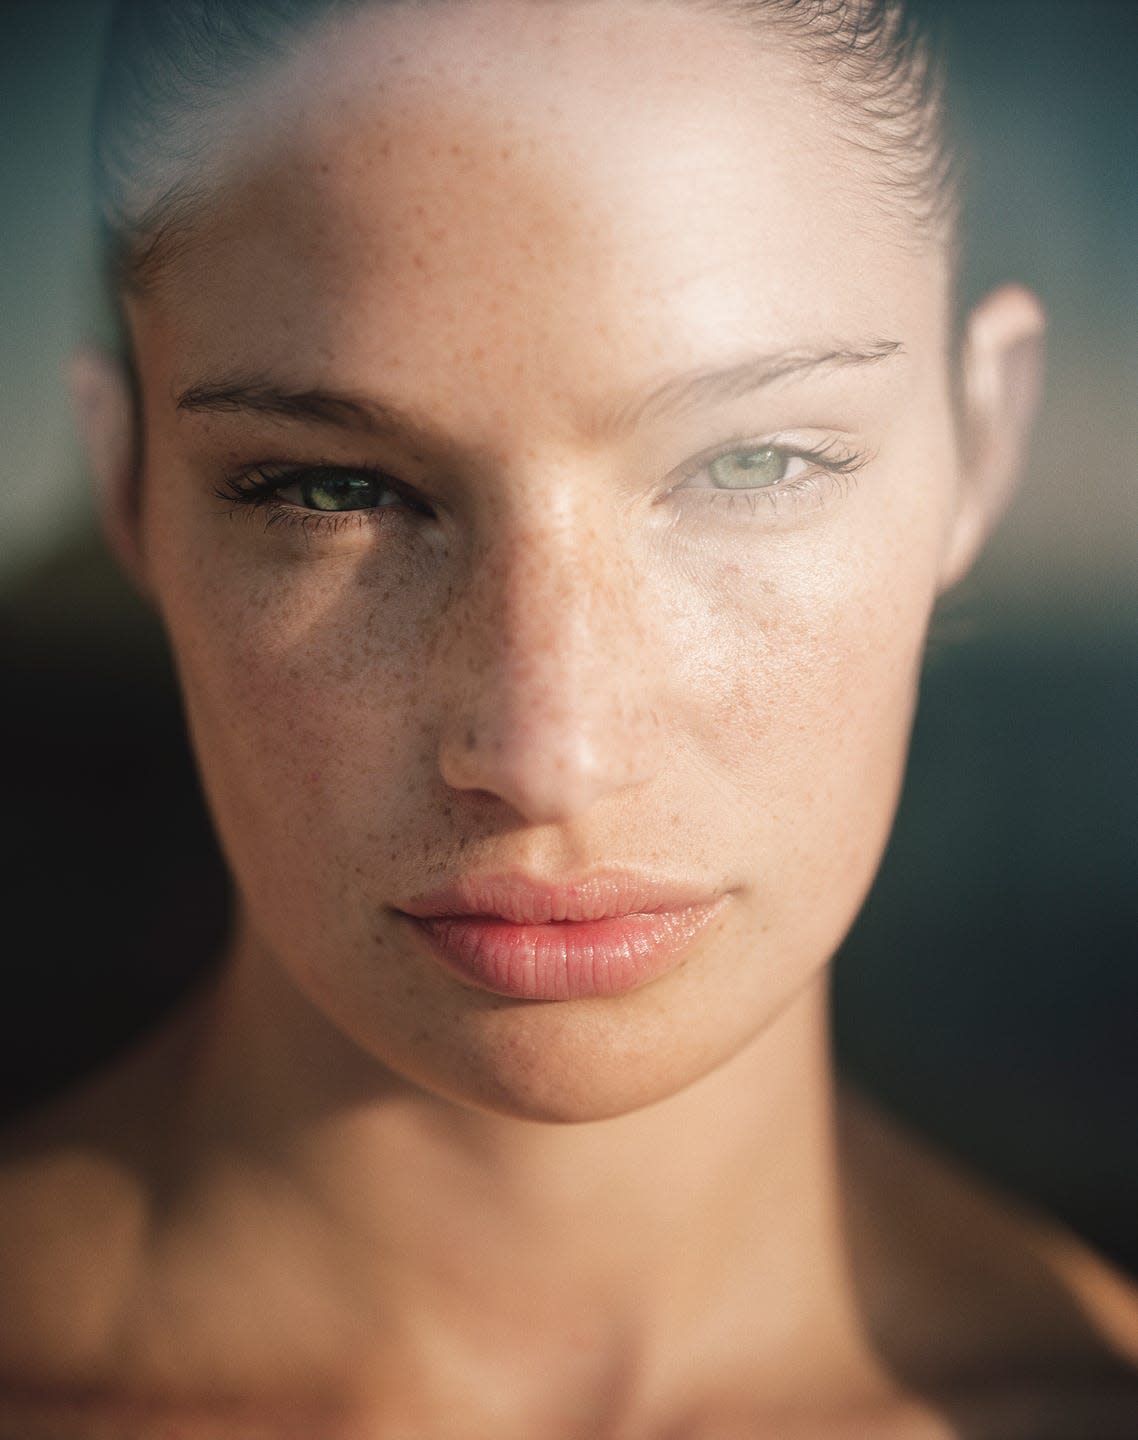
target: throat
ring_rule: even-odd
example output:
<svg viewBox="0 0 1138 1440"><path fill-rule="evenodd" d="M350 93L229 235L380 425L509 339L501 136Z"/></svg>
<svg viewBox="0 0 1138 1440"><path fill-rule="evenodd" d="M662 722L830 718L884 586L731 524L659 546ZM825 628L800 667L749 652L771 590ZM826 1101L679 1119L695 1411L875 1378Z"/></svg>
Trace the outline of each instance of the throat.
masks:
<svg viewBox="0 0 1138 1440"><path fill-rule="evenodd" d="M821 985L804 991L755 1042L718 1069L667 1100L609 1120L568 1126L534 1124L449 1104L396 1081L315 1104L290 1106L287 1086L273 1089L271 1057L247 1054L239 1066L220 1048L201 1069L194 1096L193 1155L159 1247L163 1314L195 1315L204 1339L201 1370L237 1363L267 1389L302 1374L310 1394L444 1394L446 1377L496 1377L516 1397L538 1376L534 1404L545 1394L655 1396L711 1357L728 1371L765 1372L772 1386L817 1369L819 1353L845 1372L860 1342L845 1272L825 993Z"/></svg>

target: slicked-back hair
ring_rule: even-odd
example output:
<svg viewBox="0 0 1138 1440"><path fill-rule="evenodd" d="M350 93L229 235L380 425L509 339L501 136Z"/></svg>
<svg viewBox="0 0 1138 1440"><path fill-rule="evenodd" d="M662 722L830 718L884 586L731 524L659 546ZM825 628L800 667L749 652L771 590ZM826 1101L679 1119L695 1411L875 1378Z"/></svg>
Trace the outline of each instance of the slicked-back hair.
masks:
<svg viewBox="0 0 1138 1440"><path fill-rule="evenodd" d="M171 251L200 194L195 174L209 142L209 121L220 104L294 52L315 25L373 6L460 3L465 0L120 0L113 13L97 95L94 134L95 179L103 261L112 304L121 294L142 291ZM944 71L935 0L667 0L728 16L748 30L773 29L810 62L821 93L838 108L848 140L871 160L884 200L911 213L917 240L954 245L957 226L957 179L944 113Z"/></svg>

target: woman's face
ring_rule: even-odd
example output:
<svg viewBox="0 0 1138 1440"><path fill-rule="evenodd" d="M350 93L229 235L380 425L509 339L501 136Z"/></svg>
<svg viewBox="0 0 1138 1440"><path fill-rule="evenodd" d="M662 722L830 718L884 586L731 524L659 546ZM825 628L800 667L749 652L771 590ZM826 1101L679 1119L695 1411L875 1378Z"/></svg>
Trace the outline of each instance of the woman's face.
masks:
<svg viewBox="0 0 1138 1440"><path fill-rule="evenodd" d="M325 1018L386 1066L437 1093L518 1115L573 1120L617 1113L673 1092L742 1050L830 958L871 881L895 807L927 619L951 555L959 491L948 383L945 263L811 82L812 60L694 7L505 3L369 10L317 42L236 106L204 200L132 319L144 392L145 466L140 554L177 657L206 786L238 884L249 943L262 964L284 971ZM456 972L402 912L427 891L489 876L573 886L627 871L715 903L687 942L627 981L534 998ZM226 494L281 482L260 506Z"/></svg>

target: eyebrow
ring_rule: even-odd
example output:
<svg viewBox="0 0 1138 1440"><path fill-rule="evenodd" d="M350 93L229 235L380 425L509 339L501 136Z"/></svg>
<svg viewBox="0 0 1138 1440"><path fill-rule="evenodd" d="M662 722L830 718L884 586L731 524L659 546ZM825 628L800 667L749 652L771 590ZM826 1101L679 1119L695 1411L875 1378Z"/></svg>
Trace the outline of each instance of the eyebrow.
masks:
<svg viewBox="0 0 1138 1440"><path fill-rule="evenodd" d="M683 411L702 404L734 400L787 379L833 370L874 365L904 352L901 341L880 339L861 345L817 346L756 355L725 367L699 370L670 379L643 396L626 403L614 411L607 421L609 427L619 429L632 428L646 418Z"/></svg>
<svg viewBox="0 0 1138 1440"><path fill-rule="evenodd" d="M342 428L384 432L412 432L427 428L424 423L399 407L380 400L347 392L315 388L295 389L280 385L265 377L210 379L193 385L177 395L176 408L180 411L218 413L254 413L285 420L294 419Z"/></svg>
<svg viewBox="0 0 1138 1440"><path fill-rule="evenodd" d="M900 341L881 339L862 345L823 346L761 354L727 366L701 369L671 378L643 395L618 404L589 428L607 432L632 430L644 420L706 404L737 399L783 380L824 371L874 365L904 352ZM403 408L381 399L345 391L282 386L266 376L233 376L198 382L177 394L176 409L196 413L250 413L373 433L429 438L433 428L428 421Z"/></svg>

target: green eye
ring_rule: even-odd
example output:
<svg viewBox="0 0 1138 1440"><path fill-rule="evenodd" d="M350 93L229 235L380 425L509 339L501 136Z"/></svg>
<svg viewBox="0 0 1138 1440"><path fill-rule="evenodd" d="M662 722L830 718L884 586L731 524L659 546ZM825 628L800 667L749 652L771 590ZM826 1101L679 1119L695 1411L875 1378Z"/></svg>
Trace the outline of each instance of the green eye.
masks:
<svg viewBox="0 0 1138 1440"><path fill-rule="evenodd" d="M301 480L298 487L301 502L305 507L319 511L347 511L374 508L380 504L383 496L392 493L378 479L351 470L312 470Z"/></svg>
<svg viewBox="0 0 1138 1440"><path fill-rule="evenodd" d="M748 489L761 488L775 484L785 478L790 458L784 451L771 448L761 448L735 451L718 457L708 464L707 473L716 489Z"/></svg>

